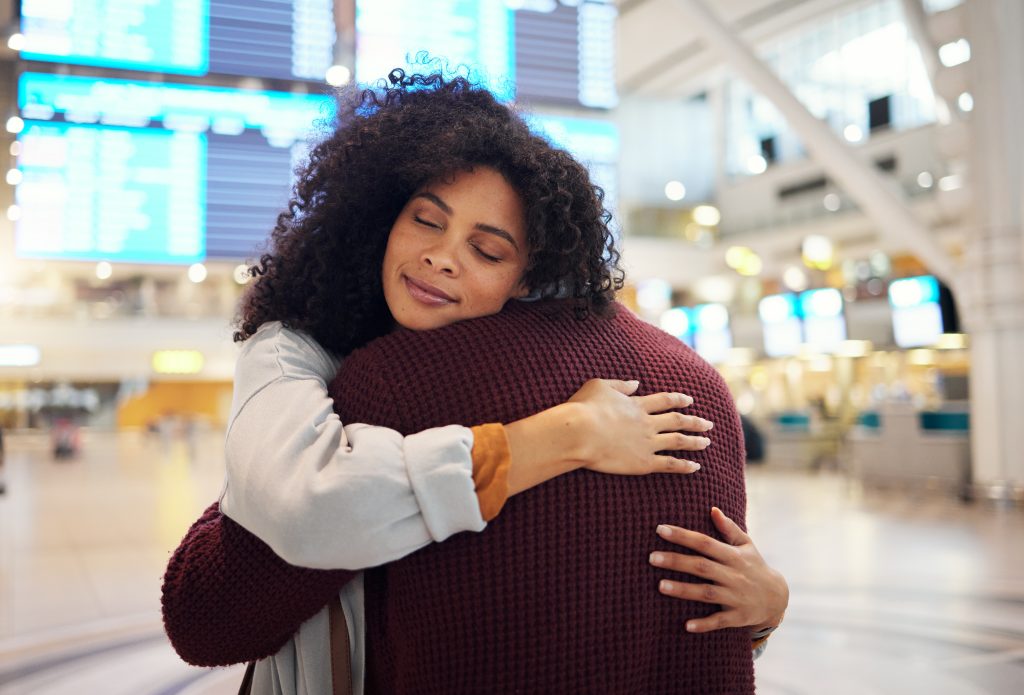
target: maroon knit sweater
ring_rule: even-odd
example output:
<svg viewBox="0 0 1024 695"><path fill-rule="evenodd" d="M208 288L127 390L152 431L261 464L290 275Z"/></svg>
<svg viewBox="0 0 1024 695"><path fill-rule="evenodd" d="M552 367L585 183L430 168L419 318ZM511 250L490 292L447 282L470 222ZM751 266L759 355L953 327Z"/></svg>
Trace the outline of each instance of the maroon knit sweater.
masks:
<svg viewBox="0 0 1024 695"><path fill-rule="evenodd" d="M564 305L511 303L501 314L428 332L398 331L349 356L331 390L343 421L380 423L408 433L451 422L467 424L514 420L566 400L588 377L640 378L642 393L669 389L694 395L695 405L685 411L715 421L710 449L686 455L704 465L695 475L609 476L579 470L512 498L483 534L464 533L366 574L367 693L748 693L754 691L749 632L744 629L689 636L683 627L687 619L708 614L717 608L660 596L657 580L681 576L651 567L646 559L653 549L680 550L655 536L658 523L675 524L714 535L708 509L716 504L732 519L745 518L742 435L732 399L718 374L680 342L619 309L613 318L575 321ZM349 574L295 569L265 557L269 549L212 510L206 523L195 526L169 566L164 595L165 622L173 642L185 659L203 664L242 660L271 653L304 620L330 599ZM227 578L274 597L261 605L259 596L238 599L239 587ZM199 603L212 614L198 619ZM223 601L241 613L228 616Z"/></svg>

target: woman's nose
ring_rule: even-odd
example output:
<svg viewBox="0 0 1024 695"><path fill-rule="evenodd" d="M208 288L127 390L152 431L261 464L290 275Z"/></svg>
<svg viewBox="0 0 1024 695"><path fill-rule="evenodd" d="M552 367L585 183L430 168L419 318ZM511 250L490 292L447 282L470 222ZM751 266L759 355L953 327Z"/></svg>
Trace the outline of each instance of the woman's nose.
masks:
<svg viewBox="0 0 1024 695"><path fill-rule="evenodd" d="M459 265L457 259L457 253L454 245L446 240L441 240L437 243L423 252L422 260L424 264L438 272L453 276L457 274Z"/></svg>

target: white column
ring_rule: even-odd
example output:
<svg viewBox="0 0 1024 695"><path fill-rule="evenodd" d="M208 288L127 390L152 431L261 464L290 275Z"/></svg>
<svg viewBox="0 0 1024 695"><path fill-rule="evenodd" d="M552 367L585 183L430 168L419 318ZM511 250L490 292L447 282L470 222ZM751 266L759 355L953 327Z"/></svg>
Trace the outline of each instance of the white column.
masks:
<svg viewBox="0 0 1024 695"><path fill-rule="evenodd" d="M967 245L966 266L959 288L959 307L971 340L971 413L973 478L977 491L991 497L1024 496L1024 140L1019 123L1024 104L1024 4L1020 0L966 0L967 35L973 52L969 63L974 110L969 114L972 138L971 179L974 196L974 232Z"/></svg>
<svg viewBox="0 0 1024 695"><path fill-rule="evenodd" d="M892 186L882 179L877 171L844 142L825 124L808 111L789 89L755 54L736 32L728 27L700 0L676 0L700 34L704 36L709 50L718 53L757 90L772 102L800 137L812 156L844 191L854 199L869 218L878 226L880 234L899 241L899 245L910 250L927 265L931 272L951 284L954 278L954 264L950 256L939 244L929 228L914 216Z"/></svg>

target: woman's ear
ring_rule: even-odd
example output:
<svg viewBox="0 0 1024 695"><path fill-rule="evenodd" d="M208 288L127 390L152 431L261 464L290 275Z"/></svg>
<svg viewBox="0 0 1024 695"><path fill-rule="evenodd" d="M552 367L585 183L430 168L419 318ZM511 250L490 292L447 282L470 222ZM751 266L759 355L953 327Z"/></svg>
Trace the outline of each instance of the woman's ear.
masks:
<svg viewBox="0 0 1024 695"><path fill-rule="evenodd" d="M517 287L512 294L512 298L521 299L529 295L531 291L529 287L525 281L521 281Z"/></svg>

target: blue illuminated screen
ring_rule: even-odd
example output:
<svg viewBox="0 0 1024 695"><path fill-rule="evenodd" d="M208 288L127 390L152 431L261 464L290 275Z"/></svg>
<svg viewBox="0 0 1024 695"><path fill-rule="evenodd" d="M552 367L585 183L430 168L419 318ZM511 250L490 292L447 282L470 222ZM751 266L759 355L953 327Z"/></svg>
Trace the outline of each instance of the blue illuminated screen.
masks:
<svg viewBox="0 0 1024 695"><path fill-rule="evenodd" d="M321 80L332 63L336 35L332 0L192 0L21 0L21 32L24 37L23 59L192 75L215 73L285 79Z"/></svg>
<svg viewBox="0 0 1024 695"><path fill-rule="evenodd" d="M206 258L243 259L253 256L266 238L278 214L287 204L294 168L305 156L308 136L316 121L330 115L330 97L31 73L24 73L19 80L19 106L26 125L19 135L18 169L21 177L14 195L20 213L15 225L15 251L21 257L155 263L192 263Z"/></svg>
<svg viewBox="0 0 1024 695"><path fill-rule="evenodd" d="M763 330L765 353L772 357L792 356L798 354L803 340L803 327L799 312L798 297L791 293L767 295L759 301L758 311Z"/></svg>
<svg viewBox="0 0 1024 695"><path fill-rule="evenodd" d="M732 347L732 339L727 308L723 304L710 303L689 307L674 307L663 314L660 321L661 328L690 346L707 361L715 363L723 361Z"/></svg>
<svg viewBox="0 0 1024 695"><path fill-rule="evenodd" d="M816 351L828 353L837 351L841 344L847 337L842 295L839 290L832 288L823 288L803 292L799 296L799 310L803 318L805 342Z"/></svg>
<svg viewBox="0 0 1024 695"><path fill-rule="evenodd" d="M785 293L765 296L759 301L758 312L763 329L765 354L772 357L797 356L805 343L812 351L829 353L836 351L847 337L847 333L842 293L833 287L805 291L799 294Z"/></svg>
<svg viewBox="0 0 1024 695"><path fill-rule="evenodd" d="M532 131L544 136L555 146L565 149L588 168L592 181L605 191L604 206L614 215L617 209L618 197L618 163L620 147L620 138L617 126L608 121L573 117L534 114L528 117Z"/></svg>
<svg viewBox="0 0 1024 695"><path fill-rule="evenodd" d="M513 84L517 100L605 108L613 107L617 102L614 80L614 52L617 9L611 0L592 0L582 3L563 3L552 0L523 0L519 2L464 0L356 0L356 79L360 82L376 82L393 68L403 66L423 50L451 66L470 65L497 94L510 98Z"/></svg>
<svg viewBox="0 0 1024 695"><path fill-rule="evenodd" d="M723 362L732 346L732 337L729 322L728 310L724 305L715 303L696 305L692 310L694 339L693 347L705 360L714 363Z"/></svg>
<svg viewBox="0 0 1024 695"><path fill-rule="evenodd" d="M898 346L908 348L934 345L939 339L944 331L939 285L937 279L932 276L919 276L895 280L889 284L888 297L892 312L894 340Z"/></svg>

